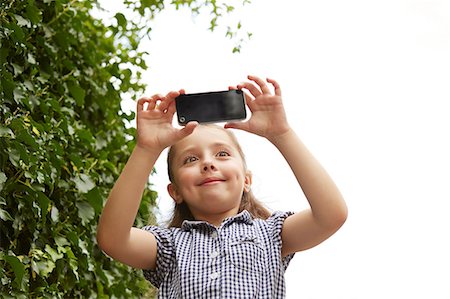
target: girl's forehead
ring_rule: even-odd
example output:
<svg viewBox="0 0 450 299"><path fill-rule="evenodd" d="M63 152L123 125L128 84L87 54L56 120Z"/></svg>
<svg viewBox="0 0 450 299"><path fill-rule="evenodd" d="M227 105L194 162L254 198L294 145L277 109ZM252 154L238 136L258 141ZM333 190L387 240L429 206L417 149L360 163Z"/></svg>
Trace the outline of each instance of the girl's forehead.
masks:
<svg viewBox="0 0 450 299"><path fill-rule="evenodd" d="M184 138L174 145L179 151L183 148L190 147L198 145L199 146L205 146L209 144L224 144L236 147L235 141L231 137L224 129L212 127L202 126L198 126L192 134Z"/></svg>

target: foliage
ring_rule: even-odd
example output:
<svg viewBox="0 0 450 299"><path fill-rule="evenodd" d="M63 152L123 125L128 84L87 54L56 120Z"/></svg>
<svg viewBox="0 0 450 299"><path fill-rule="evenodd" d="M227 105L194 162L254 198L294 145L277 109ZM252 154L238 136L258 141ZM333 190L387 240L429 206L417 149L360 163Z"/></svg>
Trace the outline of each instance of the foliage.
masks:
<svg viewBox="0 0 450 299"><path fill-rule="evenodd" d="M95 233L97 221L108 193L124 165L134 145L135 129L125 125L135 115L122 113L120 108L121 96L126 94L134 98L143 91L144 86L140 79L142 73L147 67L144 58L145 53L139 49L139 41L151 31L141 20L152 17L164 8L164 2L156 0L124 1L127 6L141 18L135 19L118 12L112 25L106 26L89 13L97 1L55 0L34 0L20 1L8 0L0 3L0 97L0 222L0 298L133 298L148 295L149 288L141 273L108 258L96 246ZM202 7L211 9L212 20L210 29L214 29L218 17L231 11L232 7L216 1L173 1L171 5L190 7L195 14ZM135 225L141 226L147 223L157 194L147 187ZM235 37L237 32L228 28L227 36Z"/></svg>

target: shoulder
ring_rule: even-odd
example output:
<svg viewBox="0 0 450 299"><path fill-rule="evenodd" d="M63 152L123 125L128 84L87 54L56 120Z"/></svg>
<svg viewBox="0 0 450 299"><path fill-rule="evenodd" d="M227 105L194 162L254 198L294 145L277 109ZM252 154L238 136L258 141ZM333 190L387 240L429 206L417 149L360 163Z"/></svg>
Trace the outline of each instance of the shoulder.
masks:
<svg viewBox="0 0 450 299"><path fill-rule="evenodd" d="M288 211L276 211L272 213L272 215L267 219L266 220L267 222L275 224L280 222L283 223L285 219L294 214L294 212Z"/></svg>
<svg viewBox="0 0 450 299"><path fill-rule="evenodd" d="M192 230L188 228L169 227L169 228L165 227L155 226L146 226L141 229L154 235L155 239L156 239L157 243L158 250L163 249L167 252L172 251L178 250L180 246L183 247L185 243L189 241L192 237Z"/></svg>
<svg viewBox="0 0 450 299"><path fill-rule="evenodd" d="M293 212L287 211L289 212L283 211L275 211L266 219L262 219L258 218L254 219L254 223L257 225L265 226L269 228L272 228L281 229L285 220L290 216L294 214Z"/></svg>
<svg viewBox="0 0 450 299"><path fill-rule="evenodd" d="M272 214L269 218L265 219L254 219L253 221L255 225L260 227L264 229L270 236L272 239L278 242L281 242L281 232L282 234L283 225L286 219L290 216L294 214L293 212L277 211L276 211L272 213Z"/></svg>
<svg viewBox="0 0 450 299"><path fill-rule="evenodd" d="M158 242L162 241L165 242L173 242L174 238L178 237L176 236L178 235L183 233L183 232L180 228L168 227L170 228L157 226L152 225L148 225L141 228L141 229L150 233L154 235Z"/></svg>
<svg viewBox="0 0 450 299"><path fill-rule="evenodd" d="M176 248L175 241L177 232L181 230L177 228L167 228L156 226L147 226L140 228L144 231L151 233L154 237L156 241L156 251L154 257L154 263L152 268L144 269L143 273L146 279L150 281L154 286L159 287L163 281L166 274L171 271L175 260L176 254Z"/></svg>

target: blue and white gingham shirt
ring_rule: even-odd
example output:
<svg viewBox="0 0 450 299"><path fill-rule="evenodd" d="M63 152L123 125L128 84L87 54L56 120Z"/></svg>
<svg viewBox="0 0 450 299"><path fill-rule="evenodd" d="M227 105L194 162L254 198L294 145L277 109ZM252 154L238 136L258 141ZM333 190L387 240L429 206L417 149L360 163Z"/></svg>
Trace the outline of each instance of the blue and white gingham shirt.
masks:
<svg viewBox="0 0 450 299"><path fill-rule="evenodd" d="M281 233L283 222L292 213L276 212L266 220L252 218L249 212L243 211L238 215L225 219L219 228L202 221L185 221L181 228L162 228L154 226L147 226L142 228L154 234L157 241L157 251L156 270L144 270L144 275L155 287L159 288L158 298L205 298L210 299L221 298L285 298L285 286L284 273L294 254L281 258L281 251L282 242Z"/></svg>

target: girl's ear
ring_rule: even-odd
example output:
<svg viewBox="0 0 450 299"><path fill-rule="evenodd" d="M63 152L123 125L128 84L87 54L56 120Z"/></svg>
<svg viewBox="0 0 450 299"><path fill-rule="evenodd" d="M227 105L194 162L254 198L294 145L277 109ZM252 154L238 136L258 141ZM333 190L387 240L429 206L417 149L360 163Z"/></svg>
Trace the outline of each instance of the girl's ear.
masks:
<svg viewBox="0 0 450 299"><path fill-rule="evenodd" d="M169 194L177 204L179 204L183 202L183 200L180 194L179 194L175 185L171 183L170 182L167 186L167 190Z"/></svg>
<svg viewBox="0 0 450 299"><path fill-rule="evenodd" d="M246 171L244 182L244 190L245 192L249 192L251 190L252 180L252 173L250 171Z"/></svg>

